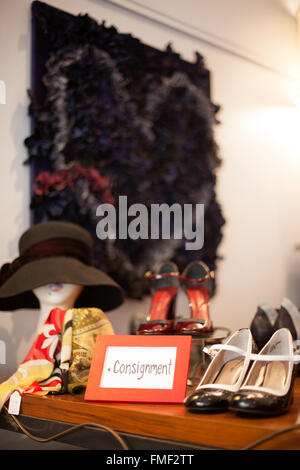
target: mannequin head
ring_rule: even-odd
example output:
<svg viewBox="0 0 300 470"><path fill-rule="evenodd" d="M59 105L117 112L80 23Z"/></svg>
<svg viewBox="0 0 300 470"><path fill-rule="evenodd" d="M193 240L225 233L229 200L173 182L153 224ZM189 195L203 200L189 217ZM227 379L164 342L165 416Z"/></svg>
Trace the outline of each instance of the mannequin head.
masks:
<svg viewBox="0 0 300 470"><path fill-rule="evenodd" d="M72 284L52 283L33 289L33 292L39 301L40 305L40 311L38 320L37 324L36 333L40 331L41 326L44 322L52 309L58 307L65 309L73 308L76 301L80 294L83 289L83 286Z"/></svg>
<svg viewBox="0 0 300 470"><path fill-rule="evenodd" d="M48 306L52 308L57 307L72 308L81 292L83 290L83 286L72 284L53 283L43 286L33 289L33 292L38 299L40 303L41 308L44 306Z"/></svg>

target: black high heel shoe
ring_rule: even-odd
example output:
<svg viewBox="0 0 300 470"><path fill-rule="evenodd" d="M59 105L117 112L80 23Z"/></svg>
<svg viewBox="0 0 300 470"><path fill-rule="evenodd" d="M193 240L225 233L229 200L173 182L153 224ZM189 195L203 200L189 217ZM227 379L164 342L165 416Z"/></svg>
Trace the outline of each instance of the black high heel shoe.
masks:
<svg viewBox="0 0 300 470"><path fill-rule="evenodd" d="M288 329L283 328L276 331L260 353L251 357L255 360L243 384L240 389L232 398L230 405L230 409L240 414L271 416L279 415L288 411L292 401L292 394L296 368L295 363L300 361L300 356L294 354L293 341L292 335Z"/></svg>
<svg viewBox="0 0 300 470"><path fill-rule="evenodd" d="M264 346L269 340L273 334L275 330L275 324L278 316L278 312L272 307L265 302L258 305L257 310L255 314L251 323L250 328L253 338L259 350L261 350Z"/></svg>
<svg viewBox="0 0 300 470"><path fill-rule="evenodd" d="M300 338L300 313L298 308L294 305L292 301L287 298L283 298L274 327L275 330L282 328L288 328L292 335L294 341Z"/></svg>
<svg viewBox="0 0 300 470"><path fill-rule="evenodd" d="M256 350L251 333L249 329L240 329L232 335L225 344L212 345L208 350L211 351L220 349L210 364L200 383L195 391L185 399L185 406L189 411L197 413L222 412L227 410L233 396L239 389L245 377L249 367L251 353Z"/></svg>

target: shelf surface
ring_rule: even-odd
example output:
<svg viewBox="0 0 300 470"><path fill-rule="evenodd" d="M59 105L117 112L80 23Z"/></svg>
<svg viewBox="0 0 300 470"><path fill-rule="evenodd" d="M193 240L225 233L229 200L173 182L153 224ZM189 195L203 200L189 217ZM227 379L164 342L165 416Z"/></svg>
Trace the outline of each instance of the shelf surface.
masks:
<svg viewBox="0 0 300 470"><path fill-rule="evenodd" d="M169 440L213 448L240 450L272 433L280 431L300 423L300 377L296 377L294 388L294 400L289 412L280 416L267 418L247 418L238 416L232 412L227 412L216 414L195 414L188 411L183 404L175 404L127 403L89 402L84 400L83 396L63 395L50 395L43 397L28 395L22 396L21 415L75 424L90 422L101 424L116 431L130 433L137 435ZM280 435L258 447L255 449L300 449L300 431L297 430Z"/></svg>

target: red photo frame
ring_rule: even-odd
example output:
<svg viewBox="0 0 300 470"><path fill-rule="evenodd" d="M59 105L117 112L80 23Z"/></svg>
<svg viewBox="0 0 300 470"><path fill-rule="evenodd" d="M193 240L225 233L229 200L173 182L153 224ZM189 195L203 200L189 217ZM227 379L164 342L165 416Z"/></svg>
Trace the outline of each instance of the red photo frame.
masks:
<svg viewBox="0 0 300 470"><path fill-rule="evenodd" d="M187 383L192 339L191 336L169 336L99 335L96 341L86 390L84 399L89 401L171 403L182 403L185 399ZM147 380L147 385L138 387L134 386L137 382L136 370L140 372L145 365L148 365L148 376L143 375L143 379ZM152 358L159 357L162 361L168 357L171 353L171 358L167 364L146 364L142 363L144 357L148 358L151 363ZM136 359L136 363L126 363L126 354ZM157 373L164 373L161 383L165 386L160 387L160 378ZM152 378L156 385L151 385ZM119 357L113 362L113 357ZM117 384L120 379L120 386ZM113 363L113 372L111 365Z"/></svg>

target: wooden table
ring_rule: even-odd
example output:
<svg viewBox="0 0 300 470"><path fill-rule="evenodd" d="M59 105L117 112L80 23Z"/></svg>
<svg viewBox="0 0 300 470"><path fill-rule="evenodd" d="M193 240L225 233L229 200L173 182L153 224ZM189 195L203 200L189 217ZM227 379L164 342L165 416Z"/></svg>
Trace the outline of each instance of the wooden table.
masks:
<svg viewBox="0 0 300 470"><path fill-rule="evenodd" d="M297 377L294 388L294 401L289 413L277 417L267 418L242 418L231 412L216 414L194 414L187 411L183 405L119 403L100 403L84 401L83 396L61 395L50 395L45 397L27 396L22 397L21 413L17 418L34 433L40 435L49 435L64 429L75 423L82 423L91 422L106 426L118 432L126 441L131 449L226 449L239 450L268 435L300 423L300 377ZM300 449L300 431L296 430L279 436L255 448L257 449ZM120 449L114 438L103 430L101 439L90 437L98 432L86 428L85 435L81 435L79 442L84 446L91 448ZM1 415L0 426L9 429L11 417ZM76 432L66 436L64 442L76 442ZM105 434L109 439L104 439Z"/></svg>

